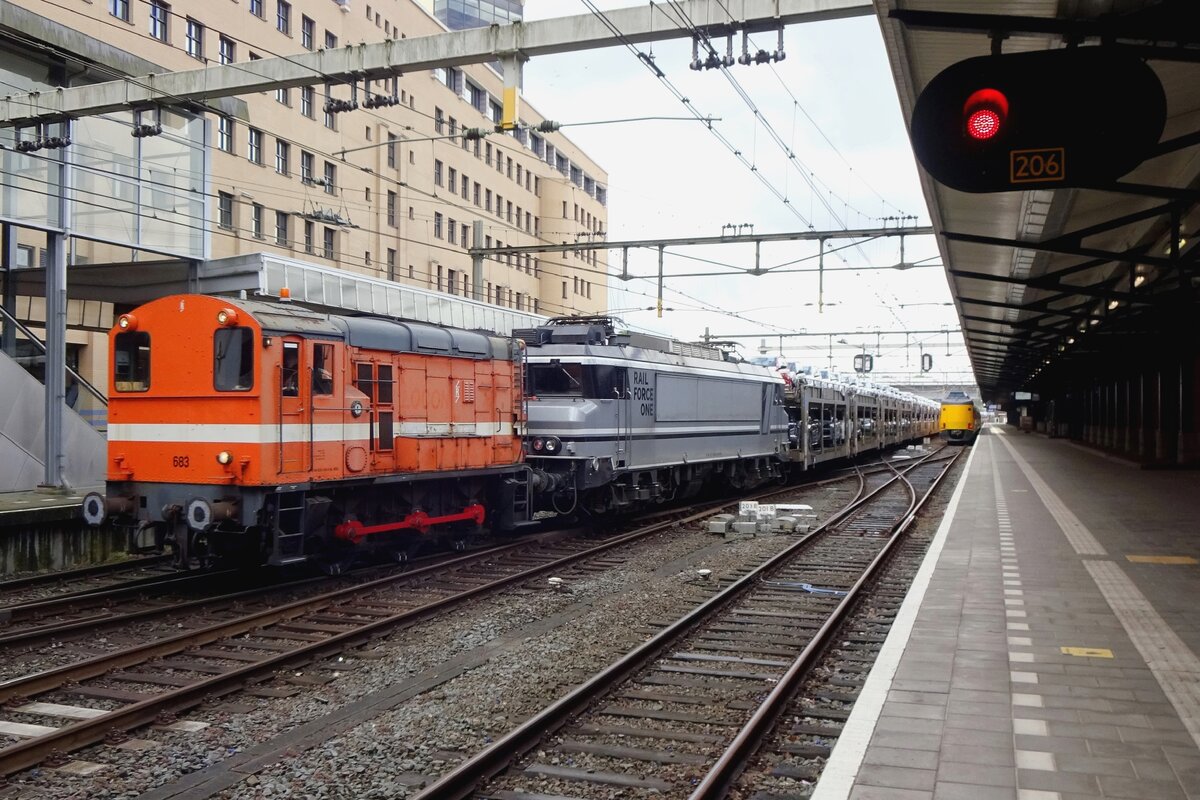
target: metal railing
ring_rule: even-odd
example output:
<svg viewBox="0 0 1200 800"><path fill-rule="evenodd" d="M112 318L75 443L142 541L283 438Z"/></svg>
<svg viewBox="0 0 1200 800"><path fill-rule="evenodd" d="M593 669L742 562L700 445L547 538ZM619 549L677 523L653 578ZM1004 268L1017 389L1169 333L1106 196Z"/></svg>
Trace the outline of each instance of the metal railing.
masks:
<svg viewBox="0 0 1200 800"><path fill-rule="evenodd" d="M75 398L71 396L71 388L68 384L67 405L77 412L94 428L102 432L106 429L108 399L102 392L71 367L66 367L69 379L73 379L78 387ZM0 326L7 324L12 326L45 356L46 348L44 342L26 326L0 306ZM91 398L78 397L79 388ZM15 358L15 354L9 353L8 355Z"/></svg>

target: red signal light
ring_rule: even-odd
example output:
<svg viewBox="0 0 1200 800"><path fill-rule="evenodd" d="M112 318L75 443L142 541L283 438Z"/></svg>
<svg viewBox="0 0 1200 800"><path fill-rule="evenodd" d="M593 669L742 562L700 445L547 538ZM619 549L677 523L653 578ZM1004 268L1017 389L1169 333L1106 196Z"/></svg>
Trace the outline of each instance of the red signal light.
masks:
<svg viewBox="0 0 1200 800"><path fill-rule="evenodd" d="M966 118L966 132L969 137L977 141L984 141L994 138L1001 130L1006 120L1009 106L1006 96L997 90L988 88L976 91L969 97L964 105L964 114Z"/></svg>

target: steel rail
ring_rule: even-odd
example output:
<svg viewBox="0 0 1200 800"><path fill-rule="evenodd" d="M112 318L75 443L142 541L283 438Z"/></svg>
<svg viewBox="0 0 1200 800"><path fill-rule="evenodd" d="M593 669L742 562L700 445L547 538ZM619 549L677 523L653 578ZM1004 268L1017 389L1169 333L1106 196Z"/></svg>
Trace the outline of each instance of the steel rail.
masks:
<svg viewBox="0 0 1200 800"><path fill-rule="evenodd" d="M96 577L123 571L149 567L169 561L170 556L149 556L136 559L51 572L40 573L23 577L0 581L0 593L5 593L18 589L24 589L33 586L45 585L65 582L83 578Z"/></svg>
<svg viewBox="0 0 1200 800"><path fill-rule="evenodd" d="M99 605L106 601L125 599L138 596L148 590L180 588L195 583L203 583L222 576L231 576L243 570L232 570L204 573L183 573L149 576L124 582L115 586L85 589L31 602L0 607L0 625L11 623L45 614L52 613L84 604Z"/></svg>
<svg viewBox="0 0 1200 800"><path fill-rule="evenodd" d="M691 794L688 800L718 800L725 797L734 784L748 760L771 730L817 659L838 632L845 618L901 540L920 510L939 486L961 454L953 456L920 499L915 497L907 512L895 526L887 543L848 592L827 620L801 652ZM917 466L936 463L942 459L930 459ZM913 485L904 478L911 490Z"/></svg>

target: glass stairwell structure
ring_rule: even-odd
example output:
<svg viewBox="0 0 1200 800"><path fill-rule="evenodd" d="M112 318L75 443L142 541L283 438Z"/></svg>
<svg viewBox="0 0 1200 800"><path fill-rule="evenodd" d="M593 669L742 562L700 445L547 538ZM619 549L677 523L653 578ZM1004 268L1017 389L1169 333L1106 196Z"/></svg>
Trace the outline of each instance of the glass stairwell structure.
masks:
<svg viewBox="0 0 1200 800"><path fill-rule="evenodd" d="M0 329L5 329L3 339L12 346L0 349L0 492L28 491L36 488L45 478L45 388L42 382L45 365L45 347L43 341L0 307ZM65 478L71 487L99 486L104 483L106 452L107 397L68 366L66 398L68 408L63 420L63 438L66 457Z"/></svg>

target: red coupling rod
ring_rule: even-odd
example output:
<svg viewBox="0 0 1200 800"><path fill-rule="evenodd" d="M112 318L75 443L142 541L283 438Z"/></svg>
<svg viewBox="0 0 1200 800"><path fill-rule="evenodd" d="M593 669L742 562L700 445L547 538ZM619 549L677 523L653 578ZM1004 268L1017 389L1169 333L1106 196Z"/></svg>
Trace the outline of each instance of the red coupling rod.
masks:
<svg viewBox="0 0 1200 800"><path fill-rule="evenodd" d="M441 516L432 517L423 511L414 511L398 522L369 526L365 526L358 520L349 520L337 526L334 531L336 537L356 544L369 535L407 529L414 529L424 535L430 528L437 525L460 521L472 521L479 526L483 523L486 512L485 507L477 503L471 503L460 512Z"/></svg>

